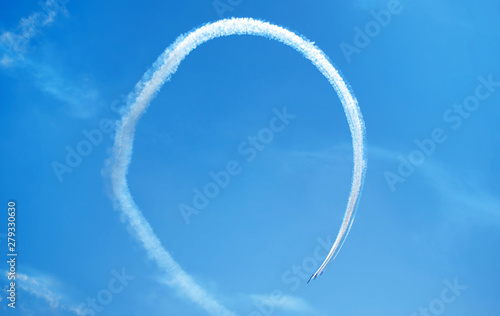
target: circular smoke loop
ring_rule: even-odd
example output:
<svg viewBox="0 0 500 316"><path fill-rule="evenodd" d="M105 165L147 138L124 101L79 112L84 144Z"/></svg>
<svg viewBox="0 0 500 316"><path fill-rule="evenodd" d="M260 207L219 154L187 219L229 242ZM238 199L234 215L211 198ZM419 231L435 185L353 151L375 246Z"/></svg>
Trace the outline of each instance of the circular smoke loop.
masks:
<svg viewBox="0 0 500 316"><path fill-rule="evenodd" d="M324 53L309 40L282 27L250 18L230 18L207 24L187 34L179 36L177 40L163 52L154 64L143 76L129 95L127 104L122 117L118 122L112 156L110 161L112 189L114 197L132 232L142 245L151 259L166 273L168 285L177 290L212 315L235 315L204 290L190 275L186 273L163 246L150 225L134 201L128 187L127 174L132 155L135 126L138 120L162 86L176 71L181 62L187 55L201 44L218 37L233 35L249 35L260 36L278 41L295 49L311 62L328 80L339 96L347 118L352 138L354 161L351 189L343 221L335 241L329 253L320 267L310 278L313 279L322 274L327 265L338 253L351 227L362 188L366 169L364 123L357 101L349 87Z"/></svg>

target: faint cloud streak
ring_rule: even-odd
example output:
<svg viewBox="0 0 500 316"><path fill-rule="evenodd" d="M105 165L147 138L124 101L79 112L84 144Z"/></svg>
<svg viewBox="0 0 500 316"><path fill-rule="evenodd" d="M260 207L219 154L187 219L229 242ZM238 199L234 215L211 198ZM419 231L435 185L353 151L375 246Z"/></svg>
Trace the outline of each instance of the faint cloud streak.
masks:
<svg viewBox="0 0 500 316"><path fill-rule="evenodd" d="M48 0L40 3L42 10L35 12L28 16L21 19L15 31L5 31L0 36L0 47L3 53L0 64L5 67L11 67L16 65L24 60L24 55L31 40L40 33L42 28L46 27L54 22L54 18L61 12L66 13L64 5L68 0Z"/></svg>
<svg viewBox="0 0 500 316"><path fill-rule="evenodd" d="M57 293L50 287L58 287L54 284L61 283L51 277L45 276L30 276L26 274L17 273L16 278L19 288L33 296L40 299L46 303L54 310L58 310L70 312L76 315L81 316L85 315L81 309L71 304L61 302L70 300L62 295L64 294Z"/></svg>

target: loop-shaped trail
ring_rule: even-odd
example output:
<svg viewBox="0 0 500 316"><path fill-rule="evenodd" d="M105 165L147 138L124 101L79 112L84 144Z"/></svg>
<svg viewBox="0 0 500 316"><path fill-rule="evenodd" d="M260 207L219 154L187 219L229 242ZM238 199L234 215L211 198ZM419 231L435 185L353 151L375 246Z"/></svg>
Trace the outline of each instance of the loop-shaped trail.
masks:
<svg viewBox="0 0 500 316"><path fill-rule="evenodd" d="M343 221L332 248L320 267L311 277L311 280L322 274L330 260L336 256L347 236L351 227L361 192L366 169L364 123L357 101L349 87L324 53L310 41L284 28L265 22L248 18L230 18L207 24L187 34L181 36L170 46L166 49L138 83L128 97L128 103L123 115L117 126L115 141L111 161L112 190L120 208L133 232L145 249L149 257L157 263L159 267L167 273L169 285L181 292L211 315L235 315L209 294L186 273L163 246L150 225L135 203L129 190L126 176L131 161L135 127L138 120L162 86L173 75L184 58L201 44L218 37L233 35L251 35L260 36L279 41L295 49L312 62L327 79L338 94L344 109L349 125L352 138L354 161L351 189Z"/></svg>

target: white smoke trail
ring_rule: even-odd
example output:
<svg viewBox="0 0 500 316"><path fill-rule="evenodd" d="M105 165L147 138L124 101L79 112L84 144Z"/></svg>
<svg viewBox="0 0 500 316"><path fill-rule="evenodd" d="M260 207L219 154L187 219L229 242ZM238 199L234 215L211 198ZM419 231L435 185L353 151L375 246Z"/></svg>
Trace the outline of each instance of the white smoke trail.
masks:
<svg viewBox="0 0 500 316"><path fill-rule="evenodd" d="M361 190L366 167L364 152L364 123L357 102L349 88L323 52L308 40L278 26L249 18L231 18L207 24L185 35L180 36L174 43L165 50L137 84L134 91L129 94L128 105L121 119L118 123L111 164L112 189L122 211L136 236L143 245L148 254L170 277L169 285L179 290L211 315L234 315L214 299L197 284L177 263L165 249L147 221L134 202L128 187L126 176L131 160L135 127L138 120L162 86L176 71L182 60L193 50L201 44L217 37L233 35L256 35L279 41L297 50L313 63L328 80L336 91L343 105L351 132L354 151L354 165L352 186L344 219L337 237L331 250L324 262L312 278L321 274L330 260L339 250L350 229Z"/></svg>

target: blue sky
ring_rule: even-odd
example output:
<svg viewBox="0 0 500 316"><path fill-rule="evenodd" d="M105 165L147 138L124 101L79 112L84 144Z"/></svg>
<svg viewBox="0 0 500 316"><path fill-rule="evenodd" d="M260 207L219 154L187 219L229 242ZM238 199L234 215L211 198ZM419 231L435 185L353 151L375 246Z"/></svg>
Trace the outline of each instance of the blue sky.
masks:
<svg viewBox="0 0 500 316"><path fill-rule="evenodd" d="M250 17L281 25L314 41L330 58L354 90L366 123L368 170L356 219L343 249L321 277L306 285L310 266L319 265L326 255L323 244L332 242L339 229L350 188L352 173L352 147L347 121L337 94L313 65L294 50L275 41L248 36L219 38L202 45L188 56L170 82L166 83L138 124L128 180L132 195L164 246L191 277L222 305L239 315L422 315L425 308L432 315L497 315L500 308L498 300L500 223L499 142L500 67L498 35L500 5L494 1L374 1L366 0L343 4L327 1L245 1L220 2L202 1L164 2L26 1L2 3L0 14L1 168L0 190L5 209L9 200L17 201L16 238L18 256L16 310L7 306L7 277L1 277L1 315L111 315L203 315L207 313L165 282L166 276L148 257L113 204L107 160L110 156L114 133L109 126L118 120L127 95L158 56L181 34L222 17ZM202 189L211 179L208 173L222 171L231 160L239 161L241 170L202 211L185 222L178 205L192 202L194 188ZM296 117L249 163L238 151L238 145L268 126L271 119L284 108ZM0 269L7 272L6 213L0 239L4 255ZM80 160L66 161L68 153L79 148L89 153ZM94 135L94 143L84 149L85 134ZM270 305L271 293L281 293L281 299ZM98 298L97 308L89 307L87 299ZM67 172L55 172L53 167L65 165ZM416 143L429 144L425 153Z"/></svg>

